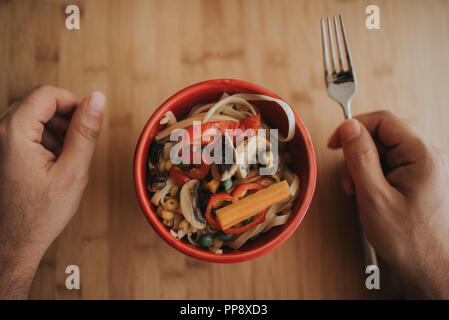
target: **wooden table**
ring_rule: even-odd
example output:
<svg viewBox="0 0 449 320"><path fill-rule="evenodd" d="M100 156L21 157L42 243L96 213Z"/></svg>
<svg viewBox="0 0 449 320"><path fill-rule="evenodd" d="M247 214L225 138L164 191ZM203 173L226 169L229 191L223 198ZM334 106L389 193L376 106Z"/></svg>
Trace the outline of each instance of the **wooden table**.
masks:
<svg viewBox="0 0 449 320"><path fill-rule="evenodd" d="M46 254L37 273L31 292L31 298L91 299L122 298L168 299L241 299L356 298L397 297L387 271L381 270L381 291L370 292L364 288L365 275L357 220L353 204L344 195L340 186L342 154L326 149L327 138L343 118L338 106L328 98L324 87L319 18L343 13L349 35L358 81L358 92L353 102L354 114L383 108L392 110L410 121L437 146L449 152L448 109L449 94L447 77L449 69L449 1L256 1L211 0L155 1L56 1L0 1L0 107L4 108L36 84L47 83L67 88L82 97L98 89L106 93L108 104L103 128L91 169L91 179L78 213ZM168 246L150 227L139 208L133 187L132 170L133 153L140 132L152 112L169 96L188 85L207 79L228 77L247 80L271 89L289 102L304 121L312 137L317 156L318 172L317 189L310 210L296 233L276 251L253 261L231 265L210 264L187 257ZM81 29L70 31L65 28L65 6L75 3L81 7ZM365 26L365 7L376 3L381 9L381 30L368 30ZM79 265L81 272L81 290L65 289L65 267L71 264Z"/></svg>

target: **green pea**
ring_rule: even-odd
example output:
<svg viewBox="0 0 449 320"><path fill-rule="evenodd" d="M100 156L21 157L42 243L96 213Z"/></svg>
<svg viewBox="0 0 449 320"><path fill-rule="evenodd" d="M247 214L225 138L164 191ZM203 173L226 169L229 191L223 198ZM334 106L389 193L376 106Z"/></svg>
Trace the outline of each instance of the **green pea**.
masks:
<svg viewBox="0 0 449 320"><path fill-rule="evenodd" d="M255 218L251 217L247 219L242 222L244 226L245 225L246 225L253 221L253 219Z"/></svg>
<svg viewBox="0 0 449 320"><path fill-rule="evenodd" d="M231 178L228 179L222 182L222 186L225 191L226 191L232 188L232 183L233 185Z"/></svg>
<svg viewBox="0 0 449 320"><path fill-rule="evenodd" d="M212 235L206 234L200 238L199 243L201 247L208 248L212 246L213 244L213 239Z"/></svg>
<svg viewBox="0 0 449 320"><path fill-rule="evenodd" d="M218 233L218 238L223 241L227 241L233 238L233 234L228 234L220 230Z"/></svg>

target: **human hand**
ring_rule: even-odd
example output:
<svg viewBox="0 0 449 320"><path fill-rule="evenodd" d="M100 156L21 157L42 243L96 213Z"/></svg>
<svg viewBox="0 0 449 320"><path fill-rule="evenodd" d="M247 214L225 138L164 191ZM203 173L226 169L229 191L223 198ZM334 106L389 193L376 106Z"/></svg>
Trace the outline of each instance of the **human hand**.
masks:
<svg viewBox="0 0 449 320"><path fill-rule="evenodd" d="M103 117L105 98L101 92L95 92L80 103L70 91L49 86L42 86L34 89L26 97L15 103L0 117L0 298L26 298L32 278L40 260L45 251L64 228L76 212L88 179L88 171Z"/></svg>
<svg viewBox="0 0 449 320"><path fill-rule="evenodd" d="M343 148L347 171L343 175L343 188L348 195L355 194L359 209L360 220L369 241L375 248L378 254L393 267L404 285L408 295L432 298L449 298L449 172L447 160L431 145L422 138L406 123L389 112L381 111L358 116L354 119L345 121L329 139L328 146L333 149Z"/></svg>

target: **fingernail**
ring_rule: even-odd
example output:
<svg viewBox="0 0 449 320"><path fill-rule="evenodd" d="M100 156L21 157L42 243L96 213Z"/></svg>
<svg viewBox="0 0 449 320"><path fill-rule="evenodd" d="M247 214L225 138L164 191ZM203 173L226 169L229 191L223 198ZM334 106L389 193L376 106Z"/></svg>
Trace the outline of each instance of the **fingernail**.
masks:
<svg viewBox="0 0 449 320"><path fill-rule="evenodd" d="M345 120L343 124L340 127L339 132L341 141L348 142L354 139L359 136L361 131L360 124L357 120L353 119L348 119L350 120Z"/></svg>
<svg viewBox="0 0 449 320"><path fill-rule="evenodd" d="M105 102L106 99L104 94L103 93L99 91L94 91L96 92L93 92L89 101L89 112L94 115L98 117L102 116L104 112Z"/></svg>

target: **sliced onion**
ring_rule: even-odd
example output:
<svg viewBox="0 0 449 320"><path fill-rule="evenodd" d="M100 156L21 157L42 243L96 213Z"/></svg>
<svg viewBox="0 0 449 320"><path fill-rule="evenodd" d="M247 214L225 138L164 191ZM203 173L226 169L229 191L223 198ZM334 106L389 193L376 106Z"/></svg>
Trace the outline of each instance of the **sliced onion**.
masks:
<svg viewBox="0 0 449 320"><path fill-rule="evenodd" d="M179 231L178 229L177 236L180 240L181 239L186 235L186 231L185 233L184 229L180 229Z"/></svg>
<svg viewBox="0 0 449 320"><path fill-rule="evenodd" d="M192 234L188 234L187 237L188 241L193 245L198 247L198 245L196 241L194 239L193 241Z"/></svg>
<svg viewBox="0 0 449 320"><path fill-rule="evenodd" d="M286 179L289 184L290 188L290 192L293 199L294 199L298 196L300 189L300 180L298 176L286 168L285 167L284 174L284 175Z"/></svg>
<svg viewBox="0 0 449 320"><path fill-rule="evenodd" d="M254 108L249 102L242 98L236 97L236 95L233 95L219 101L213 106L209 109L207 113L204 117L203 122L204 123L208 122L212 116L215 112L219 112L219 110L228 104L238 104L246 106L255 116L256 112Z"/></svg>
<svg viewBox="0 0 449 320"><path fill-rule="evenodd" d="M222 114L231 116L239 120L241 120L247 117L248 117L247 112L244 112L233 109L232 106L226 105L222 110L221 112Z"/></svg>
<svg viewBox="0 0 449 320"><path fill-rule="evenodd" d="M196 115L196 114L204 112L210 109L214 104L215 103L208 103L210 104L200 105L196 106L189 112L188 117L191 116Z"/></svg>
<svg viewBox="0 0 449 320"><path fill-rule="evenodd" d="M151 199L151 202L156 206L158 206L161 202L163 205L165 196L169 193L170 190L175 184L171 179L170 177L166 182L166 185L160 190L154 193L154 194Z"/></svg>
<svg viewBox="0 0 449 320"><path fill-rule="evenodd" d="M223 252L224 251L220 248L209 247L209 250L214 253L217 254L222 254Z"/></svg>
<svg viewBox="0 0 449 320"><path fill-rule="evenodd" d="M276 211L279 204L275 204L269 208L266 214L266 216L265 221L257 225L245 232L241 234L234 240L229 244L230 247L234 249L238 249L247 241L257 235L263 230L267 223L267 221L270 221L275 214Z"/></svg>
<svg viewBox="0 0 449 320"><path fill-rule="evenodd" d="M170 229L170 233L173 237L178 238L178 237L177 234L178 236L177 232L172 229Z"/></svg>
<svg viewBox="0 0 449 320"><path fill-rule="evenodd" d="M262 232L266 232L272 228L276 226L282 225L286 223L290 215L290 211L286 214L282 215L273 217L273 218L269 223L263 230Z"/></svg>
<svg viewBox="0 0 449 320"><path fill-rule="evenodd" d="M280 105L283 109L288 119L288 135L284 138L280 136L279 139L280 141L285 142L292 140L294 136L295 132L295 118L292 109L285 101L264 95L256 94L248 94L243 93L239 94L236 94L229 97L233 97L251 101L270 101L275 102Z"/></svg>
<svg viewBox="0 0 449 320"><path fill-rule="evenodd" d="M200 104L201 105L197 105L191 109L187 116L188 117L198 114L198 113L206 111L210 109L216 102L212 102L214 103L209 103L204 105ZM222 100L230 95L226 94L228 93L223 93L219 100Z"/></svg>
<svg viewBox="0 0 449 320"><path fill-rule="evenodd" d="M155 137L156 141L160 141L164 139L164 138L168 138L173 130L178 129L182 129L190 127L193 125L193 121L201 121L203 120L206 113L200 113L193 116L178 122L174 125L168 127L158 133ZM239 120L229 116L217 114L215 114L208 119L211 121L215 121L230 120L238 122L238 121Z"/></svg>
<svg viewBox="0 0 449 320"><path fill-rule="evenodd" d="M166 124L170 126L171 126L177 123L177 120L175 116L172 111L167 111L164 116L160 121L159 123L162 124Z"/></svg>

